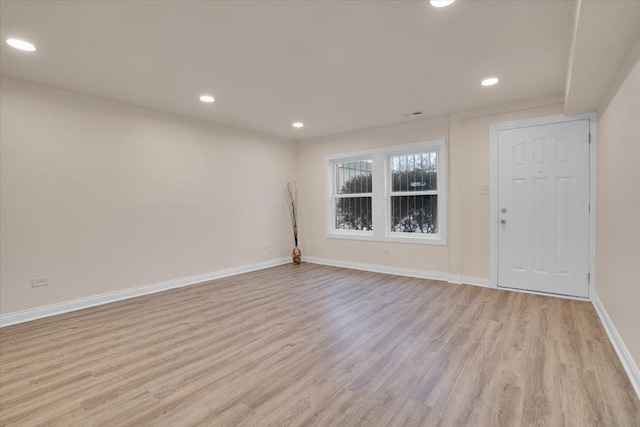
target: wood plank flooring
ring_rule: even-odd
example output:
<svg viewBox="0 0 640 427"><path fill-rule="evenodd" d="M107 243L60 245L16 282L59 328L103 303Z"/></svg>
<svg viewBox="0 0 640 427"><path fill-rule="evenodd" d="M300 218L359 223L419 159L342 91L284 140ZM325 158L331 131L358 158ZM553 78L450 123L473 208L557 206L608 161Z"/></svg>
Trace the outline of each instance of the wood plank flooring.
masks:
<svg viewBox="0 0 640 427"><path fill-rule="evenodd" d="M165 426L274 426L297 425L347 426L535 426L640 426L640 403L590 303L307 264L281 266L0 329L0 425Z"/></svg>

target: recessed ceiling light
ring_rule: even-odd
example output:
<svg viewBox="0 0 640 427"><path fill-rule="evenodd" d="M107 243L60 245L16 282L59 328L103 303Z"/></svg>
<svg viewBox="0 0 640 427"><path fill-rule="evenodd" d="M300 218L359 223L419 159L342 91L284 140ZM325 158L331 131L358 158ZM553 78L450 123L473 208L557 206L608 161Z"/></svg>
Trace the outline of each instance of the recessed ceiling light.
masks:
<svg viewBox="0 0 640 427"><path fill-rule="evenodd" d="M481 85L484 86L491 86L497 84L499 81L499 79L494 77L490 78L489 78L482 80Z"/></svg>
<svg viewBox="0 0 640 427"><path fill-rule="evenodd" d="M456 0L431 0L430 2L433 7L439 7L437 8L444 7L451 5Z"/></svg>
<svg viewBox="0 0 640 427"><path fill-rule="evenodd" d="M297 128L301 128L305 125L301 122L294 122L293 125L293 127Z"/></svg>
<svg viewBox="0 0 640 427"><path fill-rule="evenodd" d="M31 52L36 50L35 46L32 44L28 42L22 40L11 38L10 38L6 40L7 44L17 49Z"/></svg>
<svg viewBox="0 0 640 427"><path fill-rule="evenodd" d="M203 95L199 98L202 102L211 103L215 101L214 97L207 95Z"/></svg>

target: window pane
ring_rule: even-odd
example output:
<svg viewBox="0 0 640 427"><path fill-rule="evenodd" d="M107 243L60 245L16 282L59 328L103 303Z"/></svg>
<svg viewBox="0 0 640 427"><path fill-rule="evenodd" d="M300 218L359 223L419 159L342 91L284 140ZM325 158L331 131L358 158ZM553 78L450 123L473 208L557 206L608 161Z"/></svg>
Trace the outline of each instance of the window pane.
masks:
<svg viewBox="0 0 640 427"><path fill-rule="evenodd" d="M391 232L418 233L430 233L435 234L438 232L437 225L437 195L417 195L413 196L391 196Z"/></svg>
<svg viewBox="0 0 640 427"><path fill-rule="evenodd" d="M392 187L392 192L405 191L418 191L437 190L437 152L429 152L427 153L411 154L391 157Z"/></svg>
<svg viewBox="0 0 640 427"><path fill-rule="evenodd" d="M338 230L347 230L372 231L372 197L346 197L344 198L337 198L336 203L336 215L335 228Z"/></svg>
<svg viewBox="0 0 640 427"><path fill-rule="evenodd" d="M367 193L372 193L372 160L363 160L361 161L355 161L339 163L336 164L336 194L342 194Z"/></svg>

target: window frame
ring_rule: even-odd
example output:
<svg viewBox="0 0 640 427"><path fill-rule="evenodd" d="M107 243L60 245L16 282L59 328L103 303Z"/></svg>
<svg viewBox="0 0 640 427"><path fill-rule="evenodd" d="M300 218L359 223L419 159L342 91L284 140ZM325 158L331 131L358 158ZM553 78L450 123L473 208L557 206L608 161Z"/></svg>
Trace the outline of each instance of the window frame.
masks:
<svg viewBox="0 0 640 427"><path fill-rule="evenodd" d="M440 216L441 210L441 194L440 171L441 150L439 145L430 145L418 150L407 149L387 153L385 161L385 175L386 181L385 190L385 217L386 237L392 238L411 239L425 239L436 240L440 239L440 227L442 223ZM405 233L392 231L390 225L391 225L392 197L397 196L417 196L420 195L437 195L437 219L438 233ZM392 174L393 169L392 162L392 158L405 155L423 154L422 153L437 153L437 166L436 170L437 176L437 190L432 190L393 192Z"/></svg>
<svg viewBox="0 0 640 427"><path fill-rule="evenodd" d="M325 221L327 238L358 240L436 245L447 245L447 187L448 167L446 139L439 139L430 141L386 147L350 153L325 156L326 206ZM392 195L391 178L392 169L391 164L391 158L400 155L415 154L436 152L438 157L437 170L437 211L438 233L405 233L391 231L391 199ZM372 231L344 230L335 230L335 201L336 183L335 164L358 160L372 160ZM427 192L434 195L433 189Z"/></svg>
<svg viewBox="0 0 640 427"><path fill-rule="evenodd" d="M345 158L341 157L330 162L329 178L331 187L330 188L330 198L329 202L331 211L329 221L331 222L330 229L333 230L333 234L347 236L373 236L373 231L365 230L354 230L336 229L336 203L339 198L345 198L370 197L372 202L372 212L373 210L373 201L374 191L373 178L372 181L372 191L369 193L352 193L342 194L338 193L337 179L337 165L341 163L347 163L357 161L366 161L371 160L373 162L371 155L364 155L362 156L352 156Z"/></svg>

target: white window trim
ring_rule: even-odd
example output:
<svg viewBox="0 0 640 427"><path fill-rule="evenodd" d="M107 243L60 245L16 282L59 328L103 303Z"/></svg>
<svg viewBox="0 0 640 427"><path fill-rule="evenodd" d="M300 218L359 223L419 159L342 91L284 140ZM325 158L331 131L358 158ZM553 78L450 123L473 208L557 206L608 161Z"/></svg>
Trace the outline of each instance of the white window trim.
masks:
<svg viewBox="0 0 640 427"><path fill-rule="evenodd" d="M329 185L328 190L328 203L329 211L327 219L328 223L328 231L332 232L333 237L340 236L344 238L350 238L373 237L373 231L345 230L339 230L335 229L335 197L340 195L335 194L336 186L336 175L335 164L340 163L354 161L360 161L373 160L372 154L364 153L360 155L353 153L348 155L337 157L328 162L327 179ZM372 213L373 211L373 205L374 191L370 193L354 194L350 194L346 197L356 197L360 196L367 197L371 197L372 201ZM372 176L372 186L374 186Z"/></svg>
<svg viewBox="0 0 640 427"><path fill-rule="evenodd" d="M447 190L448 162L446 140L441 139L431 141L386 147L377 149L334 155L325 156L326 201L325 220L327 238L371 241L437 245L447 245ZM395 155L419 153L426 151L438 151L438 234L401 233L389 231L391 190L390 157ZM373 231L335 230L334 194L335 182L334 163L342 162L371 159L373 163L372 172L372 217Z"/></svg>

